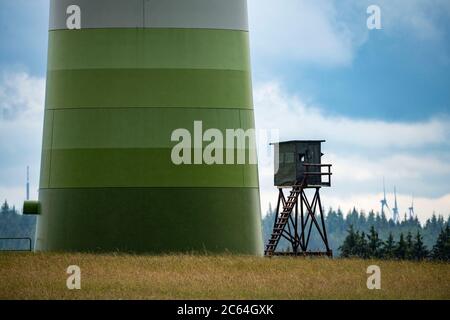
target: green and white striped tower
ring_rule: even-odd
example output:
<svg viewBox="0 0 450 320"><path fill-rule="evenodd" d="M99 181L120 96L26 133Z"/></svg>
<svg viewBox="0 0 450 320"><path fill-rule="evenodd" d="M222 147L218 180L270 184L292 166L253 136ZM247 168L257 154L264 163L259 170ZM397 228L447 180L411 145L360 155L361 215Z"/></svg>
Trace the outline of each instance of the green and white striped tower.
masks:
<svg viewBox="0 0 450 320"><path fill-rule="evenodd" d="M175 165L171 160L171 151L176 142L171 141L171 133L178 128L185 128L194 133L194 121L203 121L203 131L212 128L224 129L254 128L246 0L51 0L46 105L39 199L41 212L38 220L36 250L49 251L95 251L168 252L202 251L262 254L258 176L256 164L201 165Z"/></svg>

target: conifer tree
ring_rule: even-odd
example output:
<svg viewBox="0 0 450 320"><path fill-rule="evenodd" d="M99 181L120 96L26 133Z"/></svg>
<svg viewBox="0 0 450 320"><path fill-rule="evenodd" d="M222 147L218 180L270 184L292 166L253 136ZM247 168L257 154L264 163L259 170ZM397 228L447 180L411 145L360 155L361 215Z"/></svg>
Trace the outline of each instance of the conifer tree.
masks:
<svg viewBox="0 0 450 320"><path fill-rule="evenodd" d="M381 256L381 247L383 242L379 238L378 234L376 231L374 226L371 226L368 237L368 253L369 257L374 258L380 258Z"/></svg>
<svg viewBox="0 0 450 320"><path fill-rule="evenodd" d="M432 252L432 258L436 260L446 261L450 261L450 226L447 225L445 229L442 229L434 246Z"/></svg>
<svg viewBox="0 0 450 320"><path fill-rule="evenodd" d="M396 245L392 233L389 233L388 239L384 242L383 247L382 253L382 257L386 259L393 259L395 256L395 251Z"/></svg>
<svg viewBox="0 0 450 320"><path fill-rule="evenodd" d="M341 256L344 257L354 257L356 254L355 250L357 246L359 234L357 235L354 230L353 225L350 225L350 226L347 232L348 233L342 245L339 249L341 252Z"/></svg>
<svg viewBox="0 0 450 320"><path fill-rule="evenodd" d="M416 235L415 240L413 247L413 258L416 260L421 260L426 259L429 253L426 247L423 242L423 238L420 233L419 230Z"/></svg>
<svg viewBox="0 0 450 320"><path fill-rule="evenodd" d="M395 248L395 257L398 259L404 259L406 258L407 250L407 245L404 239L404 237L403 233L400 233L400 238Z"/></svg>
<svg viewBox="0 0 450 320"><path fill-rule="evenodd" d="M1 207L0 210L1 213L5 214L9 213L9 206L6 200L5 201Z"/></svg>
<svg viewBox="0 0 450 320"><path fill-rule="evenodd" d="M366 235L365 232L362 232L360 236L358 231L357 233L358 239L357 243L357 247L356 252L357 250L357 256L361 258L365 259L369 258L369 248L368 243L366 239Z"/></svg>
<svg viewBox="0 0 450 320"><path fill-rule="evenodd" d="M414 258L414 246L412 233L410 231L407 233L406 240L406 253L405 258L410 260Z"/></svg>

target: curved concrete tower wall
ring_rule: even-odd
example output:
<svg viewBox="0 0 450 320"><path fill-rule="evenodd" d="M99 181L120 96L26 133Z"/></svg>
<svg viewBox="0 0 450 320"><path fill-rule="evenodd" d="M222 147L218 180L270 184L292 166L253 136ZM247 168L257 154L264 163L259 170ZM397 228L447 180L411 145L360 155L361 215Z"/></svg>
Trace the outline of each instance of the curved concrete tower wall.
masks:
<svg viewBox="0 0 450 320"><path fill-rule="evenodd" d="M172 147L171 134L176 128L186 128L193 133L194 121L203 121L203 129L248 129L254 127L249 54L249 44L246 0L51 0L46 106L39 199L42 207L37 230L37 250L52 251L106 251L117 250L139 252L227 251L248 254L262 254L258 176L256 165L174 165L171 160ZM81 30L67 29L67 7L77 5L81 11Z"/></svg>

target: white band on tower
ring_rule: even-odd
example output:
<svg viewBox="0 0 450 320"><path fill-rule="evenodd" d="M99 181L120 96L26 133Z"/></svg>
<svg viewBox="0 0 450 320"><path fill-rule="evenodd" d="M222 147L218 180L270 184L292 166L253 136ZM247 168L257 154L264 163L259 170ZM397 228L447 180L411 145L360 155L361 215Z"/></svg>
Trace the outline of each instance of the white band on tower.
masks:
<svg viewBox="0 0 450 320"><path fill-rule="evenodd" d="M190 28L213 29L224 29L248 31L247 0L50 0L50 30L67 29L67 19L71 15L67 13L67 8L72 5L78 6L81 10L81 29L104 28Z"/></svg>

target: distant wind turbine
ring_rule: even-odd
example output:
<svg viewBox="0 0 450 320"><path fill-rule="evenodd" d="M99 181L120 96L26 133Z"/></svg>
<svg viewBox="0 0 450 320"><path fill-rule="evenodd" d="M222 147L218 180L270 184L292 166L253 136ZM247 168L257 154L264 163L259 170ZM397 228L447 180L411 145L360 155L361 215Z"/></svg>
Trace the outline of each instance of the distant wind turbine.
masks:
<svg viewBox="0 0 450 320"><path fill-rule="evenodd" d="M412 200L411 207L408 208L409 212L409 216L410 218L414 218L415 217L414 208L414 196L412 196Z"/></svg>
<svg viewBox="0 0 450 320"><path fill-rule="evenodd" d="M383 176L383 188L384 198L380 201L381 203L381 213L385 215L385 208L387 208L390 212L390 209L387 202L386 195L385 184L385 180Z"/></svg>
<svg viewBox="0 0 450 320"><path fill-rule="evenodd" d="M399 211L397 201L396 188L394 185L394 207L392 211L393 211L393 220L396 224L399 220Z"/></svg>

